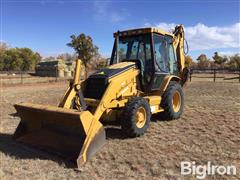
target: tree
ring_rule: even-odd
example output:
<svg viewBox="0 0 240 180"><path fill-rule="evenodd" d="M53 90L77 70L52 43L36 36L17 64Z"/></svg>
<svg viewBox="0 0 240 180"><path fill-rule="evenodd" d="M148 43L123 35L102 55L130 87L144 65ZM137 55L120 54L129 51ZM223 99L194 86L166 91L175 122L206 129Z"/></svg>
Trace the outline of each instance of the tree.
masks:
<svg viewBox="0 0 240 180"><path fill-rule="evenodd" d="M0 71L3 70L4 66L4 62L2 56L1 58L1 53L0 55Z"/></svg>
<svg viewBox="0 0 240 180"><path fill-rule="evenodd" d="M208 59L206 55L204 54L203 54L199 55L199 57L197 59L198 62L201 62L208 61Z"/></svg>
<svg viewBox="0 0 240 180"><path fill-rule="evenodd" d="M219 65L220 66L224 66L224 63L227 62L228 58L225 56L223 57L218 54L218 52L215 52L213 57L212 57L214 61L214 63Z"/></svg>
<svg viewBox="0 0 240 180"><path fill-rule="evenodd" d="M40 62L41 58L41 57L39 53L34 53L31 49L27 48L17 48L19 55L19 56L22 60L23 62L21 66L21 70L34 70L35 67L38 62Z"/></svg>
<svg viewBox="0 0 240 180"><path fill-rule="evenodd" d="M107 59L102 56L99 54L98 54L94 56L92 62L91 60L91 64L92 68L96 69L100 69L106 67L107 65Z"/></svg>
<svg viewBox="0 0 240 180"><path fill-rule="evenodd" d="M34 70L34 69L36 65L41 59L41 57L39 53L36 53L31 50L32 49L26 48L10 48L12 49L8 49L1 55L0 64L0 70Z"/></svg>
<svg viewBox="0 0 240 180"><path fill-rule="evenodd" d="M186 67L190 67L191 66L193 61L191 57L192 56L187 55L186 57L185 55L185 65Z"/></svg>
<svg viewBox="0 0 240 180"><path fill-rule="evenodd" d="M198 63L197 65L199 69L200 68L201 69L208 68L212 65L211 64L206 55L205 54L201 54L197 59Z"/></svg>
<svg viewBox="0 0 240 180"><path fill-rule="evenodd" d="M211 66L211 64L209 60L205 60L207 61L199 61L198 64L198 68L203 69L212 67Z"/></svg>
<svg viewBox="0 0 240 180"><path fill-rule="evenodd" d="M43 61L56 61L56 57L52 56L49 56L45 58L44 57Z"/></svg>
<svg viewBox="0 0 240 180"><path fill-rule="evenodd" d="M86 35L82 33L83 34L77 35L79 36L72 35L70 36L71 40L71 42L67 44L67 45L71 47L75 50L77 54L79 59L81 60L83 65L84 65L85 69L85 79L87 78L88 72L88 66L89 64L92 60L95 55L98 54L98 47L94 45L91 37Z"/></svg>
<svg viewBox="0 0 240 180"><path fill-rule="evenodd" d="M4 66L4 57L3 59L4 55L4 54L9 47L5 42L0 42L0 70L3 70Z"/></svg>
<svg viewBox="0 0 240 180"><path fill-rule="evenodd" d="M59 55L58 55L57 59L63 59L65 61L72 61L76 60L76 56L74 53L73 55L68 53L64 53Z"/></svg>
<svg viewBox="0 0 240 180"><path fill-rule="evenodd" d="M232 69L240 69L240 55L238 54L234 54L236 55L230 56L230 59L228 63L227 64L228 67Z"/></svg>
<svg viewBox="0 0 240 180"><path fill-rule="evenodd" d="M8 44L4 42L0 42L0 53L7 50L8 48L9 50L9 48Z"/></svg>
<svg viewBox="0 0 240 180"><path fill-rule="evenodd" d="M193 68L198 68L198 63L194 61L193 60L190 67Z"/></svg>

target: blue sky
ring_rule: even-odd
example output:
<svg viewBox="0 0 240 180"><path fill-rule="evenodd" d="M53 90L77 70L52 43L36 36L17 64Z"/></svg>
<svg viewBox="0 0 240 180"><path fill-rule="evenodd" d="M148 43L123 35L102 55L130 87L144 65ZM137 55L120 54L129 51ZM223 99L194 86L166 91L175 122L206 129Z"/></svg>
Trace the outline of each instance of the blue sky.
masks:
<svg viewBox="0 0 240 180"><path fill-rule="evenodd" d="M11 45L11 47L28 47L39 52L44 57L74 51L65 45L70 41L70 35L75 34L84 33L91 36L103 55L110 56L113 42L113 32L124 29L148 26L157 26L169 30L177 24L183 24L186 29L186 38L189 42L190 50L189 54L196 58L200 53L206 53L210 58L214 52L218 51L224 54L231 54L239 52L240 44L240 18L239 5L240 1L235 1L227 0L223 1L207 0L208 1L188 0L182 1L178 0L170 1L165 0L163 1L129 1L96 1L64 0L60 1L52 0L47 1L41 0L2 0L1 5L1 40Z"/></svg>

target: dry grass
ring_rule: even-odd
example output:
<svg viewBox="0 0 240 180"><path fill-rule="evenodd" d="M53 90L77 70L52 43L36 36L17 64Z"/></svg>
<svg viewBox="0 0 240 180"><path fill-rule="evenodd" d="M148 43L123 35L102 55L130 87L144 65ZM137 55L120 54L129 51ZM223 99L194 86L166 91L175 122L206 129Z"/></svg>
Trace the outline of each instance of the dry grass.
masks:
<svg viewBox="0 0 240 180"><path fill-rule="evenodd" d="M185 110L183 116L179 120L171 121L158 121L158 117L154 117L148 132L142 137L133 139L127 139L123 137L118 127L114 128L107 128L107 143L79 172L67 167L63 160L58 157L49 154L14 142L11 137L19 121L19 119L10 115L15 112L12 104L24 101L46 104L56 104L66 88L66 84L60 83L56 83L49 85L33 85L1 88L1 98L0 102L1 112L0 139L0 179L98 179L194 179L194 176L181 177L180 172L180 162L184 160L191 161L196 161L197 164L205 164L210 160L213 164L222 165L228 165L232 164L237 166L238 176L225 177L213 176L207 178L212 179L240 179L240 111L240 83L204 82L198 82L194 81L185 88Z"/></svg>

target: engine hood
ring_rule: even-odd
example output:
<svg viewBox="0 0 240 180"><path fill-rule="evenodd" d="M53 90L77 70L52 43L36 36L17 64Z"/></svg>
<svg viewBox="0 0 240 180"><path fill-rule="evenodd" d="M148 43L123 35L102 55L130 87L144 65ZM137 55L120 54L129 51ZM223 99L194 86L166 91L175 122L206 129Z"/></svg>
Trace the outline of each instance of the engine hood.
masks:
<svg viewBox="0 0 240 180"><path fill-rule="evenodd" d="M104 76L108 78L108 79L113 77L128 70L132 68L136 68L136 63L134 62L120 62L122 63L115 64L110 66L106 68L104 68L98 71L91 75L91 77L98 76Z"/></svg>
<svg viewBox="0 0 240 180"><path fill-rule="evenodd" d="M137 67L135 63L136 62L120 62L122 63L115 64L108 67L102 69L89 76L87 80L86 81L86 86L84 92L84 97L86 98L101 99L106 90L107 87L109 83L112 78L117 76L123 73L132 69L134 69Z"/></svg>

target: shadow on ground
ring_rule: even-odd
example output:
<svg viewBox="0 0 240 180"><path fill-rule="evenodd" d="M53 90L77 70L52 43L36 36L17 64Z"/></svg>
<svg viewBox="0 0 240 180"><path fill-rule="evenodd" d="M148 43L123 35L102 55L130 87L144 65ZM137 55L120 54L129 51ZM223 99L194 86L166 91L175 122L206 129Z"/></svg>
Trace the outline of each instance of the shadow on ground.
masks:
<svg viewBox="0 0 240 180"><path fill-rule="evenodd" d="M56 162L59 164L66 164L64 165L68 168L73 168L75 167L75 163L66 159L65 157L65 159L59 155L52 154L54 153L52 152L47 152L41 149L20 143L14 140L12 135L8 134L4 134L0 133L0 151L6 155L15 157L17 159L34 159L47 160L51 160Z"/></svg>
<svg viewBox="0 0 240 180"><path fill-rule="evenodd" d="M13 135L9 134L0 133L0 151L6 155L11 156L12 156L17 159L34 159L47 160L51 160L57 162L57 163L62 165L63 164L68 168L72 168L76 167L76 164L65 157L62 156L50 151L46 151L46 149L40 149L34 146L29 145L18 142L13 139ZM107 127L105 128L106 132L106 139L123 139L127 138L118 127Z"/></svg>
<svg viewBox="0 0 240 180"><path fill-rule="evenodd" d="M76 165L73 161L69 161L66 157L62 157L61 155L57 154L54 152L48 151L41 149L37 148L37 147L21 143L14 140L12 135L8 134L0 133L0 151L5 154L9 156L12 156L17 159L32 159L51 160L56 162L59 164L64 164L67 168L71 168L76 167ZM105 128L106 135L106 139L121 139L123 140L128 138L122 131L119 123L103 123ZM158 121L159 117L155 115L153 115L151 119L154 122ZM15 117L17 113L12 113L11 116Z"/></svg>

